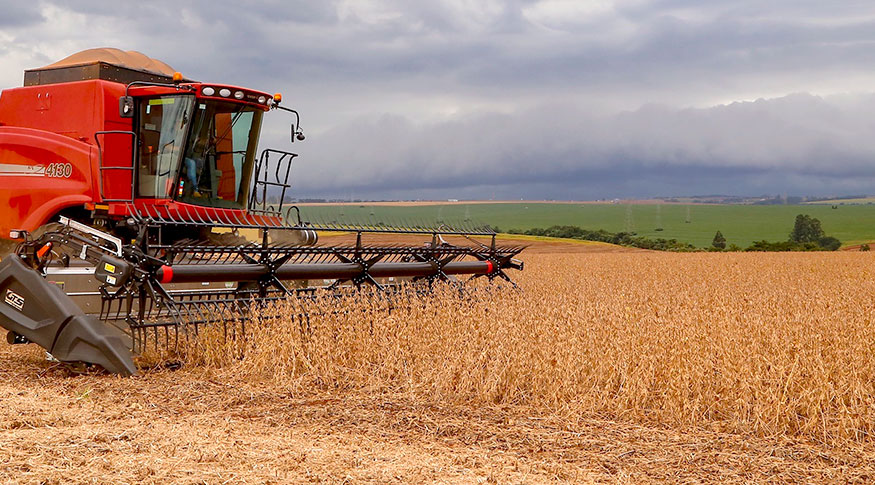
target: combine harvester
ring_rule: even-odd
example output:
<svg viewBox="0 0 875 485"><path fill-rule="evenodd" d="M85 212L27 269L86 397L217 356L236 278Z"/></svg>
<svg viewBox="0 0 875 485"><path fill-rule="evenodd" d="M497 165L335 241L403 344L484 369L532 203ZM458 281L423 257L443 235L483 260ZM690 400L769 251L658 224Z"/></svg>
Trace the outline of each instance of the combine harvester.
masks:
<svg viewBox="0 0 875 485"><path fill-rule="evenodd" d="M177 345L181 335L196 334L200 326L244 321L253 310L261 311L277 300L313 294L314 288L294 288L312 280L333 282L327 289L368 284L381 289L383 279L446 280L462 275L509 279L503 270L523 267L515 258L522 247L496 247L495 234L489 227L457 227L402 224L391 227L385 225L317 224L303 222L296 207L284 205L294 153L270 149L255 154L264 113L277 110L292 114L291 141L304 139L297 112L281 105L281 96L228 85L190 81L165 64L137 53L104 48L81 52L49 66L24 72L24 87L4 90L0 96L0 265L0 322L11 344L35 343L76 371L96 364L115 374L130 375L137 371L132 357L152 345ZM430 241L420 246L369 246L362 243L370 233L428 234ZM356 232L356 244L345 246L317 246L317 231ZM441 236L490 237L492 243L451 245ZM254 244L237 235L243 230L260 235Z"/></svg>

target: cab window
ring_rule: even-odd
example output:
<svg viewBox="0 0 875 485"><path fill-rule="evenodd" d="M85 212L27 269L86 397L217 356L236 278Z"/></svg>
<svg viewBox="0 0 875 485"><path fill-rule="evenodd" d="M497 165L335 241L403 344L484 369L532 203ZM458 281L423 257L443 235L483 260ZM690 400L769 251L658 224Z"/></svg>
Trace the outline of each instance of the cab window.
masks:
<svg viewBox="0 0 875 485"><path fill-rule="evenodd" d="M138 197L157 198L171 198L173 194L173 185L177 175L185 141L186 134L194 100L194 96L162 96L142 100L138 114L139 161L137 179L137 193Z"/></svg>
<svg viewBox="0 0 875 485"><path fill-rule="evenodd" d="M249 194L250 180L263 111L235 103L211 101L207 102L197 101L188 139L182 162L177 190L179 201L200 205L229 208L245 208Z"/></svg>

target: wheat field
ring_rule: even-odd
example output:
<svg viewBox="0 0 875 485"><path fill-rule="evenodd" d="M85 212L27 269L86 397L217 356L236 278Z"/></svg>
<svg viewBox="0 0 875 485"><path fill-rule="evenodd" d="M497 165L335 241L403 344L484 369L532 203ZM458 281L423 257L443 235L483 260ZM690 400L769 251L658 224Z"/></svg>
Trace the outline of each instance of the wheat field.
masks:
<svg viewBox="0 0 875 485"><path fill-rule="evenodd" d="M520 290L476 285L463 292L444 286L427 299L408 293L389 300L353 295L339 301L328 297L307 304L289 303L281 309L287 316L309 312L309 322L296 317L250 323L246 339L205 338L186 354L189 365L222 367L250 380L302 388L408 393L432 402L471 406L488 405L516 406L568 422L595 417L650 425L706 429L755 436L790 436L828 443L870 440L875 420L875 338L875 281L871 269L875 259L867 254L675 254L624 254L528 255L526 272L516 275Z"/></svg>
<svg viewBox="0 0 875 485"><path fill-rule="evenodd" d="M627 253L595 245L556 246L535 244L523 254L527 271L514 274L519 290L476 284L463 293L446 285L427 296L403 293L390 300L362 294L283 304L284 318L248 321L246 337L228 341L218 332L204 332L174 356L144 355L140 375L130 378L102 374L72 375L33 345L0 347L0 483L634 483L869 482L875 474L875 441L871 437L873 417L872 298L874 253L745 254ZM182 360L182 367L163 365L168 357Z"/></svg>

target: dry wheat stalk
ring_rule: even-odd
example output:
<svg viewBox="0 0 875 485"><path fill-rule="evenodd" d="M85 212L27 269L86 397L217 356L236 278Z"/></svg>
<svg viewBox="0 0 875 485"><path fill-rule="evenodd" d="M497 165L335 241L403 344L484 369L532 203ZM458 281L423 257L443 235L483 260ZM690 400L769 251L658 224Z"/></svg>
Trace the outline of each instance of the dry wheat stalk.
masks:
<svg viewBox="0 0 875 485"><path fill-rule="evenodd" d="M408 294L389 308L387 301L351 296L339 301L326 297L311 304L309 326L296 317L251 323L246 338L229 341L217 335L200 339L187 358L192 363L232 367L252 379L303 382L328 389L345 388L403 391L446 402L521 404L570 418L594 415L648 423L701 426L723 430L764 435L787 434L827 441L869 439L875 420L875 330L873 254L663 254L629 254L529 255L526 272L520 275L521 292L476 287L465 296L446 286L427 299ZM301 312L300 302L288 302L283 310L290 316Z"/></svg>

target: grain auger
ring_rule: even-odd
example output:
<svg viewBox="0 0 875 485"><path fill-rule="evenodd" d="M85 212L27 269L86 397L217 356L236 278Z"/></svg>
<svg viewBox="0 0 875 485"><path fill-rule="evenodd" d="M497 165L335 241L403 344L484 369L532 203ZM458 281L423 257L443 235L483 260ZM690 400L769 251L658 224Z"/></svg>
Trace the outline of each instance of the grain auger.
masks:
<svg viewBox="0 0 875 485"><path fill-rule="evenodd" d="M0 97L0 207L9 207L0 216L0 236L8 237L0 268L0 322L11 344L37 343L56 359L77 369L96 364L111 372L127 375L137 372L132 358L153 346L173 346L208 325L242 330L254 310L261 316L280 300L363 286L387 290L400 281L432 283L467 276L511 281L505 271L524 267L515 257L524 248L498 246L492 229L468 223L462 225L321 223L302 220L299 208L285 205L294 153L268 149L255 156L263 113L278 110L292 113L291 142L303 140L298 113L281 105L282 97L244 88L187 80L164 64L137 53L98 49L77 54L47 67L25 72L25 87L5 90ZM421 245L367 244L374 233L423 235ZM355 242L347 245L318 244L319 232L355 233ZM448 244L449 236L463 236L469 243Z"/></svg>

